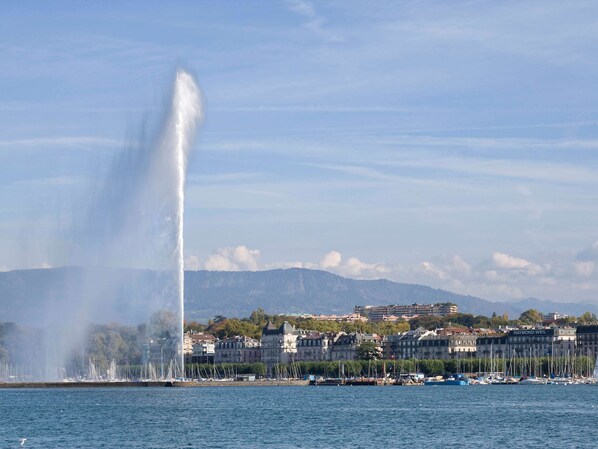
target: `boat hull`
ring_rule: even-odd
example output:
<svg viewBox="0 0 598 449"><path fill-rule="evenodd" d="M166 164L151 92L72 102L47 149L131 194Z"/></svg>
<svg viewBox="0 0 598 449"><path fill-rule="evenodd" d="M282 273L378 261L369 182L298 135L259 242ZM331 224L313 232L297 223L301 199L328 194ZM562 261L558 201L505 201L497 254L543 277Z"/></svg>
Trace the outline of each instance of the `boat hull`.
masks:
<svg viewBox="0 0 598 449"><path fill-rule="evenodd" d="M469 385L469 382L464 380L446 380L442 381L428 381L424 382L425 387L426 386L464 386Z"/></svg>

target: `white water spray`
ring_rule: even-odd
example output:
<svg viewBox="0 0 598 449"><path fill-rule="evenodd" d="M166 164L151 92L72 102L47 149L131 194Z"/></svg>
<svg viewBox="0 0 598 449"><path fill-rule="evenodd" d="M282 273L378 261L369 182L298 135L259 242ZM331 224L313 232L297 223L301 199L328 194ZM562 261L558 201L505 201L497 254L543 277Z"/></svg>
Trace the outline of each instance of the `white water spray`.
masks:
<svg viewBox="0 0 598 449"><path fill-rule="evenodd" d="M176 166L176 176L175 180L177 196L177 207L175 219L175 242L174 253L176 261L176 274L177 294L179 309L179 328L180 338L178 351L181 370L181 377L184 377L183 329L184 315L184 200L186 172L188 153L193 143L197 125L203 118L203 113L200 92L192 77L184 71L177 71L173 97L170 125L174 132L174 143L173 147Z"/></svg>
<svg viewBox="0 0 598 449"><path fill-rule="evenodd" d="M155 198L159 199L157 206L163 222L156 224L160 230L157 246L171 252L169 256L170 262L165 263L168 271L173 270L172 290L166 289L165 294L172 294L174 301L166 299L160 306L172 307L177 322L173 324L177 327L171 331L177 336L176 348L171 348L170 354L164 362L169 363L173 362L177 369L176 377L184 377L183 329L184 313L184 196L188 156L193 144L197 127L203 118L201 94L192 76L184 71L180 70L176 73L169 113L164 125L148 174L149 186L153 191L149 192L150 197L143 203L156 204ZM177 358L173 358L172 350L176 351Z"/></svg>
<svg viewBox="0 0 598 449"><path fill-rule="evenodd" d="M183 329L184 311L184 199L187 162L197 129L203 118L201 93L192 76L180 69L176 74L165 119L154 127L141 126L140 139L117 155L103 179L93 189L83 218L74 225L72 265L83 268L73 274L68 294L46 312L47 322L54 327L46 341L46 352L53 354L46 363L50 371L57 372L60 367L67 366L76 352L84 359L85 345L90 323L118 323L139 326L137 359L118 360L118 355L106 349L96 361L98 369L105 371L112 358L117 358L117 363L160 366L161 378L169 366L175 366L175 377L184 377ZM60 378L60 373L35 376L45 381Z"/></svg>

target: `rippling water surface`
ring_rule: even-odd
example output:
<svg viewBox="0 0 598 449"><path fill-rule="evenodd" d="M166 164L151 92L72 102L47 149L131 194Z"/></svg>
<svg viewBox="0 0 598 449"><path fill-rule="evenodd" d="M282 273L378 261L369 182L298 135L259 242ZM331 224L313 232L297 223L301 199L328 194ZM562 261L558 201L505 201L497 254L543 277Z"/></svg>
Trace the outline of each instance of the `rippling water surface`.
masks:
<svg viewBox="0 0 598 449"><path fill-rule="evenodd" d="M465 387L276 387L136 388L17 390L0 390L0 448L18 448L20 438L26 438L25 448L297 448L493 447L598 448L598 386L471 386Z"/></svg>

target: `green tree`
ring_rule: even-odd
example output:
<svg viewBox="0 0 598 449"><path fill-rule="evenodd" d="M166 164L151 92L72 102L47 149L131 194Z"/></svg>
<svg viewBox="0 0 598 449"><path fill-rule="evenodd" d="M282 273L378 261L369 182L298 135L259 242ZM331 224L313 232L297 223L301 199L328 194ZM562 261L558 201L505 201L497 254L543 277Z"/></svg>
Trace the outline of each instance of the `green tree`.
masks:
<svg viewBox="0 0 598 449"><path fill-rule="evenodd" d="M487 320L487 317L477 317L471 314L456 313L458 314L453 314L447 317L450 323L467 327L473 327L476 321L476 318L479 318Z"/></svg>
<svg viewBox="0 0 598 449"><path fill-rule="evenodd" d="M266 324L267 320L265 311L260 307L256 310L252 311L249 320L252 324L262 327Z"/></svg>
<svg viewBox="0 0 598 449"><path fill-rule="evenodd" d="M412 330L422 327L429 330L441 327L445 327L446 322L443 317L433 316L420 316L414 318L410 320L409 324L410 324Z"/></svg>
<svg viewBox="0 0 598 449"><path fill-rule="evenodd" d="M590 312L586 312L579 317L579 321L584 324L586 324L593 323L597 321L597 318L595 314Z"/></svg>
<svg viewBox="0 0 598 449"><path fill-rule="evenodd" d="M561 318L556 320L556 323L560 326L570 326L576 323L578 319L576 317L572 316L566 316L568 317Z"/></svg>
<svg viewBox="0 0 598 449"><path fill-rule="evenodd" d="M509 324L508 314L503 314L502 316L498 316L498 315L494 316L490 319L490 323L489 327L496 328L500 326L505 326Z"/></svg>
<svg viewBox="0 0 598 449"><path fill-rule="evenodd" d="M531 325L541 323L543 320L543 314L538 311L534 309L530 309L525 311L521 314L519 318L519 322L523 324L527 324Z"/></svg>
<svg viewBox="0 0 598 449"><path fill-rule="evenodd" d="M392 335L409 331L410 327L409 323L402 321L395 322L383 322L377 323L373 332L379 335Z"/></svg>
<svg viewBox="0 0 598 449"><path fill-rule="evenodd" d="M359 360L376 360L381 358L381 349L377 346L375 342L369 341L365 341L357 348L356 355Z"/></svg>
<svg viewBox="0 0 598 449"><path fill-rule="evenodd" d="M250 322L237 319L224 319L226 320L215 323L209 328L209 332L220 339L233 337L238 335L251 337L257 339L261 337L262 328Z"/></svg>
<svg viewBox="0 0 598 449"><path fill-rule="evenodd" d="M208 327L204 324L200 323L196 321L191 321L189 322L185 321L184 324L184 331L187 332L191 331L194 332L202 332Z"/></svg>

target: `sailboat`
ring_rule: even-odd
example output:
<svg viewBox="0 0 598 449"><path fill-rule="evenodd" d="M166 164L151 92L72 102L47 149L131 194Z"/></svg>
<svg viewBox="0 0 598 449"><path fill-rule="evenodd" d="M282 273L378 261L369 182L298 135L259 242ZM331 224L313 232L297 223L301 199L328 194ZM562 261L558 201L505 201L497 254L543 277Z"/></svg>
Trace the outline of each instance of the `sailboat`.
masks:
<svg viewBox="0 0 598 449"><path fill-rule="evenodd" d="M595 365L592 376L589 380L588 383L592 384L593 385L598 385L598 358L597 356Z"/></svg>

